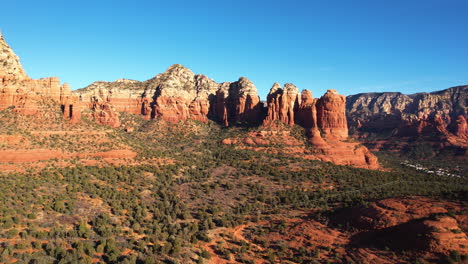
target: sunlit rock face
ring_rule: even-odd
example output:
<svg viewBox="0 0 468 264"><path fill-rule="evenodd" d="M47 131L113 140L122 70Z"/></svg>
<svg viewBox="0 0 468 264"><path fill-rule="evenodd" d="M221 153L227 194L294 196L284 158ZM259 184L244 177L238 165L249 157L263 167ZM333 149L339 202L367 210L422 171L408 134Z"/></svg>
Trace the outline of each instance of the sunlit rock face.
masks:
<svg viewBox="0 0 468 264"><path fill-rule="evenodd" d="M441 145L442 147L447 144L466 148L468 145L468 132L466 127L467 111L467 102L468 86L457 86L445 90L429 93L420 93L409 95L398 93L366 93L348 96L347 99L347 112L348 122L352 134L363 139L378 136L390 140L398 140L398 138L417 138L430 139L435 142L446 143Z"/></svg>
<svg viewBox="0 0 468 264"><path fill-rule="evenodd" d="M339 139L346 139L348 136L348 130L345 110L346 104L346 97L342 95L339 95L337 91L330 89L321 98L317 100L316 106L317 112L317 124L319 128L323 132L324 137L331 137Z"/></svg>
<svg viewBox="0 0 468 264"><path fill-rule="evenodd" d="M264 121L265 124L270 123L273 121L279 121L286 124L291 125L295 125L295 116L300 104L300 95L297 87L289 83L285 84L283 89L278 83L275 83L271 89L267 97L267 103L268 111L266 119Z"/></svg>
<svg viewBox="0 0 468 264"><path fill-rule="evenodd" d="M0 110L11 107L17 112L28 115L33 115L37 113L41 110L41 100L45 98L50 98L59 103L61 103L66 98L70 96L70 87L66 84L61 86L59 78L55 77L44 78L36 80L30 79L26 74L22 66L18 57L7 43L0 33Z"/></svg>

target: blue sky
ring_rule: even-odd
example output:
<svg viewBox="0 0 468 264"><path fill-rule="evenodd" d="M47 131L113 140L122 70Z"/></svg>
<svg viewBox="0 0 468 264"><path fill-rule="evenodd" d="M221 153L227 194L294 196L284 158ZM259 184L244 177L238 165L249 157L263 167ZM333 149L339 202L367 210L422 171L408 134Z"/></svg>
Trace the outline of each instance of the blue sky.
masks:
<svg viewBox="0 0 468 264"><path fill-rule="evenodd" d="M176 63L183 64L196 73L202 73L219 82L236 80L242 75L255 82L261 97L265 97L274 82L292 82L301 89L311 89L316 97L320 96L328 89L335 89L346 95L364 92L397 91L408 93L439 90L468 83L468 0L395 0L391 1L377 0L278 1L230 0L166 1L96 1L31 1L15 0L2 3L0 27L7 41L19 56L26 71L33 78L57 76L64 82L70 83L73 89L81 88L97 80L112 81L119 78L146 80Z"/></svg>

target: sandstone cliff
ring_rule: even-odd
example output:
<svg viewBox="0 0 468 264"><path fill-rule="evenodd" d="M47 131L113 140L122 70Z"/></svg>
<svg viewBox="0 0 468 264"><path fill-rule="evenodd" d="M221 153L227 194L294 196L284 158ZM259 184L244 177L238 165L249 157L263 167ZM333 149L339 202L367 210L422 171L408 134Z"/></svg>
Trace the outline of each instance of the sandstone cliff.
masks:
<svg viewBox="0 0 468 264"><path fill-rule="evenodd" d="M309 137L310 142L314 145L324 145L326 144L323 139L320 132L317 121L317 111L316 104L318 99L314 99L312 93L308 90L303 90L301 94L301 102L296 115L298 124L299 124L305 128L307 136Z"/></svg>
<svg viewBox="0 0 468 264"><path fill-rule="evenodd" d="M217 91L212 109L212 113L213 117L225 126L236 124L255 125L260 124L263 118L262 107L255 85L248 79L242 76L238 81L230 83L222 83Z"/></svg>
<svg viewBox="0 0 468 264"><path fill-rule="evenodd" d="M420 138L437 142L445 142L451 145L463 147L468 147L468 133L466 124L467 114L467 100L468 86L458 86L441 91L430 93L420 93L409 95L398 93L369 93L353 95L347 97L347 114L349 127L351 127L351 133L365 139L385 139L412 138Z"/></svg>
<svg viewBox="0 0 468 264"><path fill-rule="evenodd" d="M346 104L346 97L338 94L337 90L329 90L316 102L317 114L317 123L323 134L327 137L334 137L338 139L346 139L348 136L348 132L346 116L345 112L346 112L345 106Z"/></svg>
<svg viewBox="0 0 468 264"><path fill-rule="evenodd" d="M159 75L151 82L155 90L154 97L155 103L155 116L167 121L174 122L183 121L190 119L206 122L209 110L210 100L209 95L214 94L218 88L218 84L204 75L196 75L186 67L177 64L168 68L165 73Z"/></svg>
<svg viewBox="0 0 468 264"><path fill-rule="evenodd" d="M275 83L271 89L267 97L267 103L268 111L266 119L265 118L264 123L268 123L272 121L279 121L291 125L295 125L295 115L298 109L300 102L300 96L297 87L292 84L288 83L284 85L284 88L281 88L279 84Z"/></svg>
<svg viewBox="0 0 468 264"><path fill-rule="evenodd" d="M137 114L141 114L141 96L145 90L141 82L132 80L123 79L119 79L113 82L97 81L85 88L80 90L80 92L73 91L73 94L79 98L83 102L92 105L95 100L111 103L116 111Z"/></svg>
<svg viewBox="0 0 468 264"><path fill-rule="evenodd" d="M114 82L96 82L85 88L73 91L74 96L80 97L80 101L92 105L95 100L106 102L112 105L116 111L143 115L147 118L159 118L174 123L190 119L205 122L210 118L214 119L227 126L233 123L255 124L261 121L261 110L260 100L256 88L252 82L246 78L242 77L236 82L219 84L204 75L194 73L187 68L179 64L174 64L162 73L149 80L143 82L120 79Z"/></svg>
<svg viewBox="0 0 468 264"><path fill-rule="evenodd" d="M29 78L22 67L19 59L6 42L2 35L0 35L0 110L4 109L8 107L13 107L15 111L25 114L30 115L36 114L41 108L41 100L45 98L50 98L59 103L70 95L70 87L66 84L61 86L59 78L55 77L45 78L34 80Z"/></svg>

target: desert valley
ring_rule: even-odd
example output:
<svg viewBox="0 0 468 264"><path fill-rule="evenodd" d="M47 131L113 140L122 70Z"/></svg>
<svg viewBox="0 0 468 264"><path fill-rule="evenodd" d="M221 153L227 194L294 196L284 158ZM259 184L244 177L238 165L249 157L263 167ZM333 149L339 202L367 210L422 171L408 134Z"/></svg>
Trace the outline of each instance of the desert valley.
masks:
<svg viewBox="0 0 468 264"><path fill-rule="evenodd" d="M290 84L274 83L264 102L260 99L255 83L242 76L236 81L218 83L179 64L172 65L165 71L146 81L119 79L113 82L97 81L81 89L72 90L68 84L55 77L31 79L23 68L18 57L0 34L0 263L383 263L466 263L468 259L468 215L466 210L468 183L468 132L467 117L468 85L427 93L371 92L345 96L332 89L319 96Z"/></svg>

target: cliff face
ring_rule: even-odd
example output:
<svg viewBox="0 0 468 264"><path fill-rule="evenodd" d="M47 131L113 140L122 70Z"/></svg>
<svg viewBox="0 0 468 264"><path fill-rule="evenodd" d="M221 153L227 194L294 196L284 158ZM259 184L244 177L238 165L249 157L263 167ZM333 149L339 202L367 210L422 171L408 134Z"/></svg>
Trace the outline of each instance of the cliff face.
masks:
<svg viewBox="0 0 468 264"><path fill-rule="evenodd" d="M14 107L14 110L20 113L30 115L36 114L41 108L40 103L43 98L50 98L59 103L65 100L70 96L70 87L66 84L60 86L60 81L57 77L44 78L36 80L30 79L26 74L20 63L19 59L6 42L2 35L0 35L0 110L10 107Z"/></svg>
<svg viewBox="0 0 468 264"><path fill-rule="evenodd" d="M297 87L292 84L288 83L284 85L284 88L281 88L279 84L275 83L271 89L267 97L267 105L268 111L266 119L265 118L264 123L268 123L274 121L279 121L286 124L293 125L295 124L295 115L298 109L300 102L300 97L299 92Z"/></svg>
<svg viewBox="0 0 468 264"><path fill-rule="evenodd" d="M371 137L378 137L382 139L415 138L421 138L434 141L443 142L456 146L464 147L468 147L468 133L466 124L467 114L467 98L468 86L458 86L441 91L430 93L421 93L409 95L405 95L400 93L370 93L348 96L346 105L347 111L348 123L351 128L351 133L364 139Z"/></svg>
<svg viewBox="0 0 468 264"><path fill-rule="evenodd" d="M141 82L132 80L120 79L113 82L109 82L99 81L94 83L83 89L77 94L74 90L73 94L79 98L83 102L84 102L90 106L97 100L103 102L111 103L116 111L122 112L126 112L134 114L142 114L141 104L142 106L142 94L144 93L145 89Z"/></svg>
<svg viewBox="0 0 468 264"><path fill-rule="evenodd" d="M254 124L258 122L261 110L260 101L256 88L251 81L246 78L242 77L236 82L219 84L205 76L200 74L196 75L189 69L179 64L174 64L164 72L149 80L142 82L127 80L118 80L114 82L96 82L85 88L74 91L73 94L82 101L91 105L97 100L111 104L116 111L143 115L147 118L159 118L174 123L190 119L205 122L210 118L214 119L226 126L235 123Z"/></svg>
<svg viewBox="0 0 468 264"><path fill-rule="evenodd" d="M195 75L193 72L181 65L177 64L168 68L164 73L160 74L149 80L143 82L121 79L114 82L96 82L85 88L77 90L73 92L81 101L91 104L97 99L110 104L114 107L115 111L136 114L140 114L148 118L159 118L169 122L174 122L184 121L190 119L206 122L209 111L211 96L215 93L219 86L216 82L203 75Z"/></svg>

